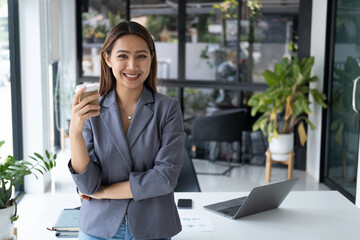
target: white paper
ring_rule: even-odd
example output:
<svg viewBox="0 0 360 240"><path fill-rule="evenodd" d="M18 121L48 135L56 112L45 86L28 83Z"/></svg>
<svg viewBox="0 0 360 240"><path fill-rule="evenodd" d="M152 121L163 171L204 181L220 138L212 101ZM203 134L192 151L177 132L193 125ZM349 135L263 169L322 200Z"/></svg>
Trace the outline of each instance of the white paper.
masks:
<svg viewBox="0 0 360 240"><path fill-rule="evenodd" d="M182 231L187 232L210 232L214 231L214 227L210 217L206 216L183 216L180 218L182 226Z"/></svg>

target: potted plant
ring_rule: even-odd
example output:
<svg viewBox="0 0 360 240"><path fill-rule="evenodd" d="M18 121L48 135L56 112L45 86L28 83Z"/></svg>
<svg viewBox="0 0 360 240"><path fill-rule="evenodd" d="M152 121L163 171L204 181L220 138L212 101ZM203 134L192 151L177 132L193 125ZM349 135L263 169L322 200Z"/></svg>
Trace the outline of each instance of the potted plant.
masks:
<svg viewBox="0 0 360 240"><path fill-rule="evenodd" d="M296 56L291 61L287 58L283 58L282 63L276 63L273 71L267 70L262 73L268 86L267 90L262 93L255 94L248 100L251 107L251 115L254 116L260 113L261 115L253 125L253 131L261 130L268 138L270 152L280 154L286 155L293 150L293 129L298 124L298 132L301 144L304 146L307 139L307 135L304 126L304 122L308 124L312 130L316 128L306 115L313 114L309 106L311 102L308 95L311 94L315 102L324 108L328 107L325 102L326 98L325 94L321 93L316 89L311 89L308 83L318 81L318 76L311 76L311 70L314 63L314 57L303 58L300 62ZM281 140L278 147L273 145ZM283 149L286 145L288 149Z"/></svg>
<svg viewBox="0 0 360 240"><path fill-rule="evenodd" d="M12 192L13 188L17 183L21 183L24 176L32 174L37 178L37 174L42 174L47 171L49 171L56 166L56 154L52 156L48 151L45 151L46 155L45 158L41 155L34 152L34 156L30 156L30 158L35 161L16 160L13 156L7 156L6 161L0 159L0 228L0 240L8 239L12 239L13 234L14 222L18 219L17 210L16 200L12 196ZM4 141L0 141L0 148L4 143Z"/></svg>
<svg viewBox="0 0 360 240"><path fill-rule="evenodd" d="M94 42L97 43L103 43L105 39L107 31L106 26L107 25L103 25L99 24L101 25L97 25L94 31Z"/></svg>
<svg viewBox="0 0 360 240"><path fill-rule="evenodd" d="M87 24L87 26L86 24L83 30L83 36L85 40L86 43L93 43L94 41L94 29L91 25Z"/></svg>

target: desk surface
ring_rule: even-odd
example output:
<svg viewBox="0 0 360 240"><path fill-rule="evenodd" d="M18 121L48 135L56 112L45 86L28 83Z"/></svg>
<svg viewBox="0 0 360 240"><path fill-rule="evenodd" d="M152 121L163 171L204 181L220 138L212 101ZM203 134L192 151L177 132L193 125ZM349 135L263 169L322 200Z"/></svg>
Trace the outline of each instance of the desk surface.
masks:
<svg viewBox="0 0 360 240"><path fill-rule="evenodd" d="M174 240L191 239L260 239L275 239L308 240L312 239L316 240L325 239L360 239L360 210L338 192L334 191L312 191L304 192L292 191L279 208L235 220L228 219L219 215L206 211L202 206L216 202L248 195L245 193L188 193L181 194L181 197L192 198L194 203L194 210L190 211L195 215L206 215L211 217L214 225L215 231L210 233L196 233L184 232L175 237ZM180 210L180 215L189 214L189 210Z"/></svg>
<svg viewBox="0 0 360 240"><path fill-rule="evenodd" d="M209 216L214 226L214 232L182 232L175 236L172 240L180 240L191 239L202 240L217 239L221 240L226 239L232 240L243 239L268 239L317 240L324 239L329 240L334 239L360 239L360 211L357 207L336 191L292 191L279 208L261 213L234 220L226 218L203 209L204 205L247 195L249 193L239 192L193 193L176 193L176 199L181 198L189 198L193 199L193 209L189 210L179 210L180 216ZM64 208L69 208L79 206L79 201L77 195L73 194L46 194L44 195L25 195L23 200L19 205L19 210L20 218L17 224L18 228L18 240L37 239L57 239L52 232L47 231L45 227L51 227L56 220L60 212ZM28 202L32 202L31 207L36 212L32 214L27 208L29 208ZM41 201L37 200L41 197ZM37 201L36 205L33 201Z"/></svg>

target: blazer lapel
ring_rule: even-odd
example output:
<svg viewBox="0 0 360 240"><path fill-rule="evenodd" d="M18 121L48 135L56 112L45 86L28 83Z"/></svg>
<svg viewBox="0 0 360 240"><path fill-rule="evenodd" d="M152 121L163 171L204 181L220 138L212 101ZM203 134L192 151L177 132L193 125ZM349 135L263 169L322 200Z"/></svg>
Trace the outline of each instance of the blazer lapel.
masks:
<svg viewBox="0 0 360 240"><path fill-rule="evenodd" d="M134 144L141 133L152 117L153 115L153 110L149 108L148 103L150 103L154 102L154 100L152 92L144 85L143 90L140 96L134 113L133 118L128 130L127 136L129 147L130 150Z"/></svg>
<svg viewBox="0 0 360 240"><path fill-rule="evenodd" d="M132 164L131 159L129 151L128 144L124 131L121 119L119 108L116 99L116 92L114 88L113 90L108 93L105 98L102 105L102 111L101 109L102 114L100 116L102 120L108 135L119 153L122 157L131 172Z"/></svg>

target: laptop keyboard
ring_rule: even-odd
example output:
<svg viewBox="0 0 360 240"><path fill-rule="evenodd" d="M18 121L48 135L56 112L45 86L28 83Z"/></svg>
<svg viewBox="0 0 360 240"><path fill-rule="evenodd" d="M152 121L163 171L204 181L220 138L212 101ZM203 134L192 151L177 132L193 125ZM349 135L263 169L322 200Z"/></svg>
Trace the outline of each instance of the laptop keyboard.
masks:
<svg viewBox="0 0 360 240"><path fill-rule="evenodd" d="M233 206L235 207L228 208L221 210L219 210L219 212L230 216L234 216L238 210L241 205L237 205L239 206Z"/></svg>

